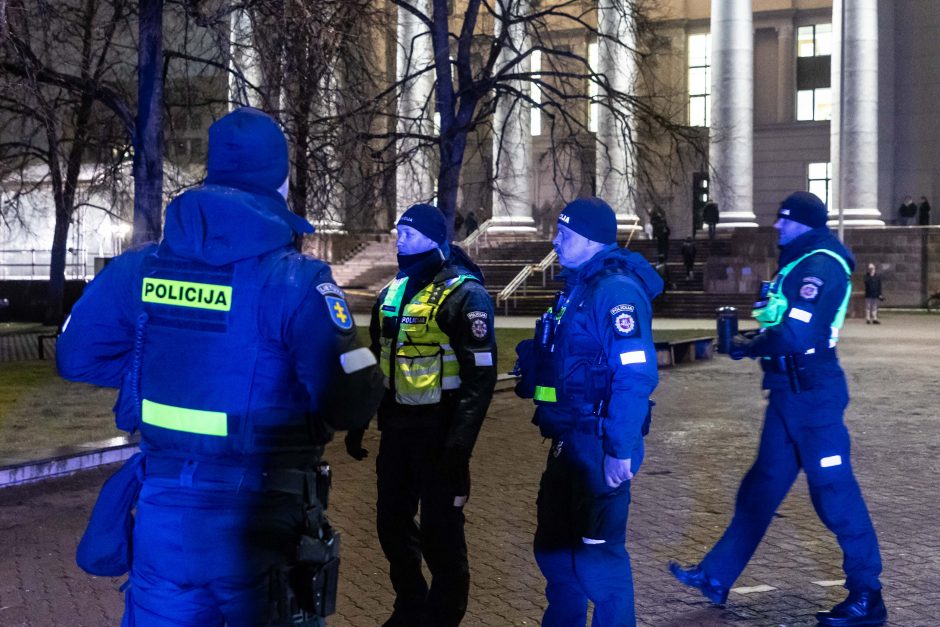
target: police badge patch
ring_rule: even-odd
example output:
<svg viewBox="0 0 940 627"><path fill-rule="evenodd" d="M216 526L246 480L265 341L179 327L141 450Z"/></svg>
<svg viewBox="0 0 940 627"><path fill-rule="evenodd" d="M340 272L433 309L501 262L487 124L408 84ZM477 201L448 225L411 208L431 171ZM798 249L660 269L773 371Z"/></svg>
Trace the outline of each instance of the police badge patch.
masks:
<svg viewBox="0 0 940 627"><path fill-rule="evenodd" d="M801 287L799 293L800 298L808 301L813 300L817 297L819 292L819 288L813 283L804 283Z"/></svg>
<svg viewBox="0 0 940 627"><path fill-rule="evenodd" d="M336 327L343 331L348 331L352 329L354 321L352 315L349 311L345 301L341 298L333 296L325 296L324 299L329 312L330 318Z"/></svg>
<svg viewBox="0 0 940 627"><path fill-rule="evenodd" d="M631 304L622 304L614 307L609 311L614 331L619 335L623 337L630 337L638 334L638 328L635 311L635 306Z"/></svg>
<svg viewBox="0 0 940 627"><path fill-rule="evenodd" d="M474 318L471 323L471 333L475 339L482 340L486 338L488 334L488 327L485 319L481 318Z"/></svg>

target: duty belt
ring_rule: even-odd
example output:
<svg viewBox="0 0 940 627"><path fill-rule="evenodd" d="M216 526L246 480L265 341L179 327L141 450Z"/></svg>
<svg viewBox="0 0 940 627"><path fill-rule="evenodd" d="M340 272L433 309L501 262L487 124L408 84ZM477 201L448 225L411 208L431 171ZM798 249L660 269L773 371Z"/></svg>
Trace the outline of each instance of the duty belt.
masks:
<svg viewBox="0 0 940 627"><path fill-rule="evenodd" d="M303 496L310 480L315 481L315 470L304 470L284 468L263 469L254 467L231 466L201 461L162 457L147 456L144 465L144 474L146 478L178 480L180 486L184 487L255 492L271 491Z"/></svg>
<svg viewBox="0 0 940 627"><path fill-rule="evenodd" d="M835 348L825 348L823 349L809 349L813 352L808 352L801 354L795 354L771 356L762 358L761 363L765 372L780 374L787 374L791 372L793 366L787 364L792 364L798 367L810 367L836 361L837 357Z"/></svg>

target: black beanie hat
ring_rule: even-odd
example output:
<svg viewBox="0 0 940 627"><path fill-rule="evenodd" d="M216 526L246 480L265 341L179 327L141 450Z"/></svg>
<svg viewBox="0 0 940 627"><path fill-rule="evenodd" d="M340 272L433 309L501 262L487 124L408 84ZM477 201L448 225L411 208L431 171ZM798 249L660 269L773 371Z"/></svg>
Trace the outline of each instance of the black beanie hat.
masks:
<svg viewBox="0 0 940 627"><path fill-rule="evenodd" d="M590 240L603 244L609 244L616 243L617 233L617 224L614 210L603 200L596 197L580 198L568 203L559 216L558 224L563 225L575 232Z"/></svg>
<svg viewBox="0 0 940 627"><path fill-rule="evenodd" d="M435 242L440 247L447 243L447 229L444 217L439 209L429 204L415 204L406 210L399 219L396 226L407 226L413 228Z"/></svg>
<svg viewBox="0 0 940 627"><path fill-rule="evenodd" d="M286 138L275 120L260 110L249 107L241 107L222 117L210 126L208 133L207 183L227 185L240 188L247 184L254 188L277 191L287 178L289 171L288 147Z"/></svg>
<svg viewBox="0 0 940 627"><path fill-rule="evenodd" d="M825 205L820 198L809 192L799 191L791 194L781 204L777 217L791 220L813 228L826 227L828 213Z"/></svg>

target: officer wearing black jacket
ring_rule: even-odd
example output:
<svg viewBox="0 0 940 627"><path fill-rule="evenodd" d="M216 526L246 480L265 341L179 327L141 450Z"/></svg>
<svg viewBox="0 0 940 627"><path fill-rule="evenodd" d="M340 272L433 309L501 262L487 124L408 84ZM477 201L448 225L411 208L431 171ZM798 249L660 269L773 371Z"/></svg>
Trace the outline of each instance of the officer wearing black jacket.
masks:
<svg viewBox="0 0 940 627"><path fill-rule="evenodd" d="M851 292L850 275L855 265L852 255L826 228L827 210L821 200L808 192L796 192L782 202L775 226L779 233L780 257L778 274L763 292L753 314L762 327L754 337L735 336L730 354L735 359L748 357L759 360L764 371L763 388L771 391L757 457L738 490L734 516L723 536L698 565L687 569L671 562L670 569L681 583L698 589L713 603L724 604L729 590L747 564L801 468L805 471L814 507L823 523L835 534L843 551L848 598L830 611L816 614L821 626L844 627L884 624L887 616L879 579L882 568L877 538L851 465L849 435L842 417L849 398L845 377L838 361L835 349Z"/></svg>
<svg viewBox="0 0 940 627"><path fill-rule="evenodd" d="M381 291L372 312L370 328L371 344L386 377L386 392L377 413L381 436L377 467L378 490L377 525L379 539L390 566L390 575L396 594L394 609L386 627L423 625L441 627L459 624L466 610L469 590L469 573L463 511L470 489L469 460L497 381L493 302L484 287L482 273L458 248L448 246L446 224L438 208L421 203L408 209L397 222L399 274ZM346 437L347 451L358 460L365 456L361 430ZM422 556L433 578L429 587L421 571ZM414 521L420 505L420 526Z"/></svg>

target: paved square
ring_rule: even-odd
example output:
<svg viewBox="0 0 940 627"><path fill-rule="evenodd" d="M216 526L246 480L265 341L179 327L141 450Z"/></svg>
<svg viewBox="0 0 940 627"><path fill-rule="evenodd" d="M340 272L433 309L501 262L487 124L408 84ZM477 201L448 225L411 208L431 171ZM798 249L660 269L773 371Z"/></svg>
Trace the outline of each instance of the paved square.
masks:
<svg viewBox="0 0 940 627"><path fill-rule="evenodd" d="M803 479L799 479L725 609L716 609L674 581L664 568L669 559L696 562L728 522L738 482L752 461L764 406L756 363L718 357L715 361L663 371L646 463L634 483L628 544L633 559L640 626L811 626L815 611L827 608L843 598L841 556L836 543L814 515ZM940 398L937 373L940 362L940 315L888 315L880 328L849 320L840 348L853 395L847 417L854 440L854 464L882 544L886 598L893 626L926 627L940 625L940 509L936 475L940 469ZM472 577L470 608L464 625L538 625L543 607L543 581L531 555L536 489L548 446L529 422L532 406L507 392L496 395L473 460L473 487L467 511ZM117 590L122 580L87 577L74 566L74 548L107 468L60 480L0 491L0 625L118 625L123 602ZM328 456L335 474L331 519L345 534L338 614L329 621L331 626L378 626L389 614L392 598L384 560L374 533L376 431L368 432L365 443L372 455L360 464L348 458L338 444L331 445Z"/></svg>

